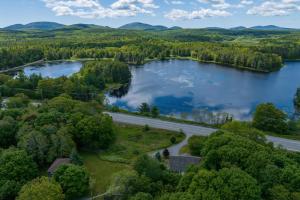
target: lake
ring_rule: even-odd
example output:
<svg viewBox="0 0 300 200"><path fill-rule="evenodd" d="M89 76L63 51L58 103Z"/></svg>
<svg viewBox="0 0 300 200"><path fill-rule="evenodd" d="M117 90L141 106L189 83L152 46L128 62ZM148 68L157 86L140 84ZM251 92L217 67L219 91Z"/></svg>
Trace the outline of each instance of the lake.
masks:
<svg viewBox="0 0 300 200"><path fill-rule="evenodd" d="M293 100L297 87L300 87L300 62L288 62L280 71L267 74L249 72L221 66L214 64L206 64L188 60L171 60L167 61L157 61L146 64L142 67L131 67L133 77L128 92L119 98L109 95L108 100L110 104L119 106L134 112L141 103L146 102L149 104L158 106L162 114L180 116L183 118L195 118L195 114L205 111L212 113L221 113L225 112L233 115L235 119L243 120L247 120L251 119L252 114L258 104L265 102L272 102L281 109L292 115L294 111L293 104Z"/></svg>
<svg viewBox="0 0 300 200"><path fill-rule="evenodd" d="M58 77L65 76L69 76L77 72L81 69L82 65L82 63L80 62L50 62L52 63L47 63L36 65L29 66L25 67L23 71L24 71L25 75L29 76L32 74L40 74L44 77L56 78Z"/></svg>
<svg viewBox="0 0 300 200"><path fill-rule="evenodd" d="M162 114L168 115L172 115L184 118L195 119L195 115L205 112L214 113L229 113L233 115L235 119L246 120L250 120L255 107L259 104L265 102L271 102L281 109L292 115L294 111L293 104L293 98L297 88L300 87L300 62L288 62L280 71L267 74L257 73L224 67L214 64L209 64L201 63L189 60L169 60L167 61L155 61L139 67L131 66L132 77L132 81L129 88L118 91L114 91L107 95L107 100L109 104L118 106L131 111L136 111L138 106L144 102L149 104L158 106ZM63 63L49 63L39 67L31 66L24 69L25 74L40 73L44 76L54 77L58 77L63 75L68 76L79 71L82 66L81 62L65 62Z"/></svg>

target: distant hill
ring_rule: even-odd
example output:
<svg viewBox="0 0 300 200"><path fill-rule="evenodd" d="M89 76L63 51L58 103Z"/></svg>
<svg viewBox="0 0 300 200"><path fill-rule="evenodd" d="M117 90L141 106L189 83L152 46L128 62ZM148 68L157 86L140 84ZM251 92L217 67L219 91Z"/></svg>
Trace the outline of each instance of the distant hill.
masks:
<svg viewBox="0 0 300 200"><path fill-rule="evenodd" d="M69 29L81 29L96 28L111 28L106 26L102 26L91 24L72 24L74 25L65 26L62 28Z"/></svg>
<svg viewBox="0 0 300 200"><path fill-rule="evenodd" d="M17 24L6 27L3 29L10 30L35 30L33 29L42 30L51 30L61 28L65 26L65 25L53 22L32 22L34 23L24 24L26 25L21 24Z"/></svg>
<svg viewBox="0 0 300 200"><path fill-rule="evenodd" d="M170 27L169 30L179 30L184 28L177 26L172 26L174 27Z"/></svg>
<svg viewBox="0 0 300 200"><path fill-rule="evenodd" d="M110 29L110 27L97 25L93 24L84 24L78 23L80 24L67 25L61 24L54 22L32 22L34 23L24 24L16 24L8 26L2 29L3 30L15 31L36 30L45 30L43 31L52 30L63 30L67 31L83 29ZM144 23L136 22L132 23L126 24L118 28L120 29L135 30L163 31L166 30L177 30L184 29L178 26L174 26L169 28L165 26L159 25L152 25ZM273 25L268 25L266 26L255 26L248 28L243 26L239 26L228 29L230 30L234 30L238 31L247 30L259 30L274 31L279 30L277 31L292 30L298 30L296 29L281 27ZM208 27L204 29L211 30L220 30L224 29L225 30L224 28L216 27Z"/></svg>
<svg viewBox="0 0 300 200"><path fill-rule="evenodd" d="M254 26L249 28L249 29L260 30L272 30L270 31L275 30L291 30L293 29L282 27L281 27L273 25L268 25L266 26Z"/></svg>
<svg viewBox="0 0 300 200"><path fill-rule="evenodd" d="M159 25L153 25L137 22L132 23L126 24L120 27L119 28L119 29L136 30L168 30L168 27L163 26Z"/></svg>
<svg viewBox="0 0 300 200"><path fill-rule="evenodd" d="M248 28L243 26L238 26L236 27L230 28L230 30L244 30Z"/></svg>

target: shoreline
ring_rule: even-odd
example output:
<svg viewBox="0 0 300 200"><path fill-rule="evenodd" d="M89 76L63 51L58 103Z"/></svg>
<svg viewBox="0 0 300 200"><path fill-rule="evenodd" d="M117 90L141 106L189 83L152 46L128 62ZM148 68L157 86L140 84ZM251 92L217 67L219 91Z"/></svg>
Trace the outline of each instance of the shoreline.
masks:
<svg viewBox="0 0 300 200"><path fill-rule="evenodd" d="M199 60L195 58L191 57L187 57L171 56L172 57L167 57L164 59L155 58L151 59L145 59L143 63L140 64L128 63L127 64L135 66L141 66L154 61L161 61L178 59L179 60L188 60L195 61L200 63L215 64L225 67L232 68L245 71L250 71L250 72L267 74L281 70L284 66L286 62L299 62L300 60L300 59L286 59L284 60L280 69L273 71L269 71L253 69L248 67L230 65L217 62L213 61L207 61ZM99 58L72 58L70 59L49 60L42 59L31 63L28 63L20 66L7 69L3 70L0 70L0 73L6 73L11 72L18 71L28 66L32 65L48 63L63 62L77 62L94 61L98 59ZM104 60L111 59L113 58L100 58L100 60Z"/></svg>

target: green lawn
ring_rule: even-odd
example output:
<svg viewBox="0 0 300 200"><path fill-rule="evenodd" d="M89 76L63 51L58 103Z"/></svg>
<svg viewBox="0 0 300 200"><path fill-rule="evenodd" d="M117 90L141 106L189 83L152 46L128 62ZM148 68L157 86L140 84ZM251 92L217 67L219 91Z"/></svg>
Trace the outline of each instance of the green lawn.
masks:
<svg viewBox="0 0 300 200"><path fill-rule="evenodd" d="M182 134L176 133L169 131L155 129L151 129L147 132L143 131L143 127L129 125L119 124L116 128L117 133L118 133L116 142L111 147L108 151L102 153L100 156L103 160L116 161L118 162L131 163L132 159L133 159L139 155L147 153L155 150L165 148L163 147L168 147L171 145L170 138L174 135L177 139L177 141L181 141L185 138Z"/></svg>
<svg viewBox="0 0 300 200"><path fill-rule="evenodd" d="M93 181L94 194L104 193L109 185L109 184L114 173L126 169L130 169L132 163L136 157L143 154L148 153L155 150L160 149L171 146L170 137L175 136L178 142L182 141L185 136L181 134L174 132L156 129L151 129L147 132L143 131L143 127L129 125L119 124L116 125L117 138L115 143L106 151L97 153L87 152L82 152L81 154L84 160L85 165L90 173L92 177Z"/></svg>
<svg viewBox="0 0 300 200"><path fill-rule="evenodd" d="M105 193L106 189L107 190L112 178L113 174L122 170L129 169L130 165L120 163L105 161L101 160L97 154L95 153L86 153L86 152L81 154L84 160L84 163L90 173L92 180L91 182L93 191L92 195Z"/></svg>

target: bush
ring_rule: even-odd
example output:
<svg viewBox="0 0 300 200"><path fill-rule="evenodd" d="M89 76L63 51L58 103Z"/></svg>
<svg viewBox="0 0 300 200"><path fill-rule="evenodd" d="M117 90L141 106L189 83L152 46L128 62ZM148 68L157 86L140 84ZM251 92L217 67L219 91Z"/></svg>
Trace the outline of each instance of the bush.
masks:
<svg viewBox="0 0 300 200"><path fill-rule="evenodd" d="M138 158L134 164L134 169L139 175L143 175L155 181L160 180L162 176L163 172L163 170L161 167L161 163L154 159L146 155L143 155Z"/></svg>
<svg viewBox="0 0 300 200"><path fill-rule="evenodd" d="M173 135L170 139L170 142L173 144L175 144L177 141L176 137L174 136Z"/></svg>
<svg viewBox="0 0 300 200"><path fill-rule="evenodd" d="M201 152L205 142L207 138L208 137L200 136L192 136L188 141L188 145L190 152L193 156L201 156Z"/></svg>
<svg viewBox="0 0 300 200"><path fill-rule="evenodd" d="M143 129L144 132L146 132L150 130L150 129L149 125L146 124Z"/></svg>

